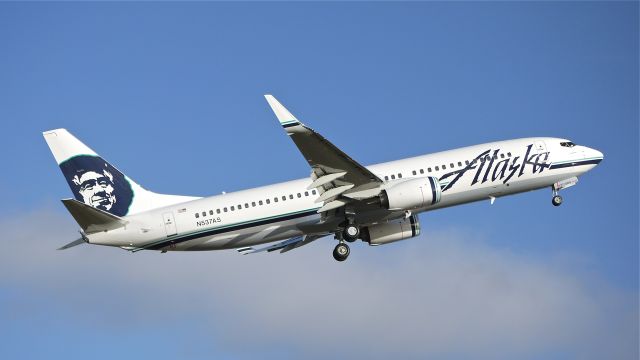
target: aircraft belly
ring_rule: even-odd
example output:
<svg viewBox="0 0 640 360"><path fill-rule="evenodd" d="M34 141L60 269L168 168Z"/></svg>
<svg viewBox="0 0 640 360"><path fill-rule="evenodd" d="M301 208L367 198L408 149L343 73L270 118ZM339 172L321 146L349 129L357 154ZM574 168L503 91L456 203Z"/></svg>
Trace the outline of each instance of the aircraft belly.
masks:
<svg viewBox="0 0 640 360"><path fill-rule="evenodd" d="M247 247L286 239L304 234L299 228L300 225L312 223L319 221L317 214L303 218L276 223L252 227L209 236L202 237L176 244L171 250L182 251L198 251L217 250L232 249L242 247Z"/></svg>

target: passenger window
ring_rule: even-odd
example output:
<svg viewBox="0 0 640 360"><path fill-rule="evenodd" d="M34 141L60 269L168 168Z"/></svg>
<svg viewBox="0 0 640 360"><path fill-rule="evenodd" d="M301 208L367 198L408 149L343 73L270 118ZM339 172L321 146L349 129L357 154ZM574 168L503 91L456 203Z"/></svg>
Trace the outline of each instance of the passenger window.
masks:
<svg viewBox="0 0 640 360"><path fill-rule="evenodd" d="M505 157L504 153L501 153L500 156L503 160Z"/></svg>
<svg viewBox="0 0 640 360"><path fill-rule="evenodd" d="M424 170L422 169L420 169L420 174L424 174Z"/></svg>
<svg viewBox="0 0 640 360"><path fill-rule="evenodd" d="M416 170L413 170L412 173L414 176L418 174L417 173Z"/></svg>
<svg viewBox="0 0 640 360"><path fill-rule="evenodd" d="M274 197L274 202L278 202L278 197Z"/></svg>
<svg viewBox="0 0 640 360"><path fill-rule="evenodd" d="M235 211L235 207L233 206L231 206L230 209L231 211Z"/></svg>
<svg viewBox="0 0 640 360"><path fill-rule="evenodd" d="M398 175L398 178L402 178L402 174L400 172Z"/></svg>
<svg viewBox="0 0 640 360"><path fill-rule="evenodd" d="M297 193L297 197L300 198L301 198L301 193Z"/></svg>
<svg viewBox="0 0 640 360"><path fill-rule="evenodd" d="M386 176L384 177L385 181L388 181L390 179L388 178L390 177Z"/></svg>
<svg viewBox="0 0 640 360"><path fill-rule="evenodd" d="M214 215L214 214L213 210L210 210L209 213L209 215Z"/></svg>
<svg viewBox="0 0 640 360"><path fill-rule="evenodd" d="M511 157L512 156L510 152L508 152L507 155L509 157Z"/></svg>
<svg viewBox="0 0 640 360"><path fill-rule="evenodd" d="M293 199L294 198L293 194L290 194L289 197L289 199Z"/></svg>
<svg viewBox="0 0 640 360"><path fill-rule="evenodd" d="M202 214L203 218L204 217L206 216L206 212L203 211Z"/></svg>
<svg viewBox="0 0 640 360"><path fill-rule="evenodd" d="M221 210L220 209L216 209L216 213L219 214L221 213Z"/></svg>
<svg viewBox="0 0 640 360"><path fill-rule="evenodd" d="M432 168L429 167L428 170L429 173L432 172Z"/></svg>
<svg viewBox="0 0 640 360"><path fill-rule="evenodd" d="M309 195L308 191L305 191L304 195L306 196L310 196Z"/></svg>
<svg viewBox="0 0 640 360"><path fill-rule="evenodd" d="M315 195L316 195L316 190L314 190L316 189L312 190L312 194Z"/></svg>
<svg viewBox="0 0 640 360"><path fill-rule="evenodd" d="M435 166L435 171L439 171L439 166Z"/></svg>
<svg viewBox="0 0 640 360"><path fill-rule="evenodd" d="M240 203L237 208L238 208L238 210L242 209L242 205Z"/></svg>
<svg viewBox="0 0 640 360"><path fill-rule="evenodd" d="M259 200L259 205L262 206L263 205L263 201L261 200Z"/></svg>
<svg viewBox="0 0 640 360"><path fill-rule="evenodd" d="M443 170L446 169L446 165L442 165L442 168Z"/></svg>
<svg viewBox="0 0 640 360"><path fill-rule="evenodd" d="M199 218L199 213L195 213L195 218Z"/></svg>
<svg viewBox="0 0 640 360"><path fill-rule="evenodd" d="M454 169L452 168L454 168L454 163L450 163L450 168Z"/></svg>
<svg viewBox="0 0 640 360"><path fill-rule="evenodd" d="M282 200L285 201L286 201L286 196L282 196Z"/></svg>
<svg viewBox="0 0 640 360"><path fill-rule="evenodd" d="M391 179L395 179L395 175L391 175Z"/></svg>
<svg viewBox="0 0 640 360"><path fill-rule="evenodd" d="M245 208L245 209L249 207L249 204L247 203L246 202L244 206Z"/></svg>
<svg viewBox="0 0 640 360"><path fill-rule="evenodd" d="M253 208L254 207L256 206L256 203L254 202L251 203Z"/></svg>
<svg viewBox="0 0 640 360"><path fill-rule="evenodd" d="M224 207L223 210L225 213L229 211L228 210L227 207Z"/></svg>
<svg viewBox="0 0 640 360"><path fill-rule="evenodd" d="M266 204L270 204L270 199L266 199Z"/></svg>
<svg viewBox="0 0 640 360"><path fill-rule="evenodd" d="M458 166L461 167L462 167L462 162L458 162Z"/></svg>
<svg viewBox="0 0 640 360"><path fill-rule="evenodd" d="M465 164L468 166L469 165L469 161L467 160L465 160Z"/></svg>

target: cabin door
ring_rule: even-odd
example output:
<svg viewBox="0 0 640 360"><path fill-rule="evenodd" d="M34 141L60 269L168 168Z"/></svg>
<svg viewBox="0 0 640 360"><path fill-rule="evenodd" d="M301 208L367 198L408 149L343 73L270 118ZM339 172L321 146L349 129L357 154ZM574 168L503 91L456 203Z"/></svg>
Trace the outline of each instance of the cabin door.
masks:
<svg viewBox="0 0 640 360"><path fill-rule="evenodd" d="M164 213L163 216L164 224L167 236L168 237L177 234L177 230L174 218L173 213Z"/></svg>

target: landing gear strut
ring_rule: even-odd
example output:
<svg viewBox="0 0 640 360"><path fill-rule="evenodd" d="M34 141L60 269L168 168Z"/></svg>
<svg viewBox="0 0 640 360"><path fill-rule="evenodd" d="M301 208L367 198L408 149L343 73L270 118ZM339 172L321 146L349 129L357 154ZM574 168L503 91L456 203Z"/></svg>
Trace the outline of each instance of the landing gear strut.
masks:
<svg viewBox="0 0 640 360"><path fill-rule="evenodd" d="M557 206L556 207L561 205L563 201L563 198L558 194L558 190L554 189L556 188L551 188L553 189L553 193L552 202L553 206Z"/></svg>
<svg viewBox="0 0 640 360"><path fill-rule="evenodd" d="M342 242L341 242L334 248L333 255L334 259L341 262L345 260L346 260L350 253L350 251L349 247L346 243Z"/></svg>

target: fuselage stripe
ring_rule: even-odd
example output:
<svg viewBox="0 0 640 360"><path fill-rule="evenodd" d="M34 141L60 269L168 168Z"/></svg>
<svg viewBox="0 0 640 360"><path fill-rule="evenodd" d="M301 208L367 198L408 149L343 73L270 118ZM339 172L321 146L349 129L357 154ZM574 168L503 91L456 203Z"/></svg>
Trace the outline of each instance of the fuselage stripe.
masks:
<svg viewBox="0 0 640 360"><path fill-rule="evenodd" d="M599 158L595 159L585 160L579 160L568 162L558 163L554 163L550 165L550 169L566 168L567 167L581 166L594 164L598 164L603 160Z"/></svg>

